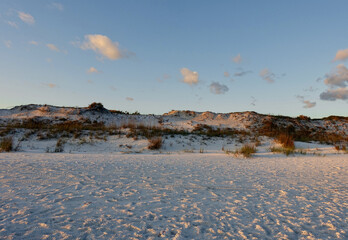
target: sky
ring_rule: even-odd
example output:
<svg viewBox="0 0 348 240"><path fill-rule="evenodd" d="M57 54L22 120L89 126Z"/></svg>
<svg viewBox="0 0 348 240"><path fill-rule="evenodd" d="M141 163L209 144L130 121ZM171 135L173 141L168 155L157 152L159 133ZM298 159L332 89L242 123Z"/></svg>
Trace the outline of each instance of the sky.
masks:
<svg viewBox="0 0 348 240"><path fill-rule="evenodd" d="M348 1L343 0L331 1L313 0L273 1L239 0L232 1L176 0L121 1L113 0L64 0L59 1L41 0L0 0L0 108L7 108L27 104L47 104L61 106L87 106L93 102L100 102L109 109L150 114L161 114L174 110L210 111L223 113L247 111L255 111L259 113L292 116L304 115L316 118L332 115L348 116L348 42L347 17Z"/></svg>

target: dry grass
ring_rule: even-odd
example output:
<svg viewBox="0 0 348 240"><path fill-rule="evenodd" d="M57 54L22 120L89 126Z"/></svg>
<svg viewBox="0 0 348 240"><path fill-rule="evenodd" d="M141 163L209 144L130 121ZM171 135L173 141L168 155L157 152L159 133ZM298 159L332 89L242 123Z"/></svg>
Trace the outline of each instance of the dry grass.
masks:
<svg viewBox="0 0 348 240"><path fill-rule="evenodd" d="M157 150L161 148L163 143L162 137L156 137L148 139L149 142L148 149L153 150Z"/></svg>
<svg viewBox="0 0 348 240"><path fill-rule="evenodd" d="M276 139L284 148L289 149L295 149L295 145L294 142L293 137L287 134L280 134Z"/></svg>
<svg viewBox="0 0 348 240"><path fill-rule="evenodd" d="M13 141L12 137L6 137L2 139L0 143L0 152L9 152L13 150Z"/></svg>

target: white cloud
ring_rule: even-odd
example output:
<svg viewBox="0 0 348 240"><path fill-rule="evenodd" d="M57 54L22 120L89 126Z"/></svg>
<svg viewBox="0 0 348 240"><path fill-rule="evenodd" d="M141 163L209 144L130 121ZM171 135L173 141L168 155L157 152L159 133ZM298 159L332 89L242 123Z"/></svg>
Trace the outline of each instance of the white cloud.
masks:
<svg viewBox="0 0 348 240"><path fill-rule="evenodd" d="M46 44L46 45L50 50L58 52L61 51L57 48L59 47L57 47L53 44Z"/></svg>
<svg viewBox="0 0 348 240"><path fill-rule="evenodd" d="M339 99L340 100L348 100L348 88L346 87L342 88L334 89L328 89L327 91L320 94L320 98L321 100L334 101Z"/></svg>
<svg viewBox="0 0 348 240"><path fill-rule="evenodd" d="M224 77L230 77L230 76L229 72L225 71L227 72L224 72Z"/></svg>
<svg viewBox="0 0 348 240"><path fill-rule="evenodd" d="M12 46L12 42L13 41L8 40L4 41L4 43L7 48L11 48Z"/></svg>
<svg viewBox="0 0 348 240"><path fill-rule="evenodd" d="M239 54L233 58L233 60L234 62L239 64L240 63L242 62L242 58L240 54Z"/></svg>
<svg viewBox="0 0 348 240"><path fill-rule="evenodd" d="M116 60L130 56L129 55L129 54L126 50L121 51L119 48L119 44L116 42L112 42L111 39L106 36L97 34L93 34L95 35L86 35L85 37L85 41L81 44L80 48L84 50L88 50L90 49L99 54L111 60Z"/></svg>
<svg viewBox="0 0 348 240"><path fill-rule="evenodd" d="M211 92L214 94L224 94L229 91L229 88L225 85L221 84L217 82L212 82L209 87Z"/></svg>
<svg viewBox="0 0 348 240"><path fill-rule="evenodd" d="M129 101L134 101L134 98L128 97L126 97L126 100Z"/></svg>
<svg viewBox="0 0 348 240"><path fill-rule="evenodd" d="M303 108L312 108L316 106L316 102L310 102L309 100L305 100L304 97L305 96L297 96L298 99L304 104Z"/></svg>
<svg viewBox="0 0 348 240"><path fill-rule="evenodd" d="M51 5L51 7L61 11L65 10L64 9L63 5L60 3L53 2Z"/></svg>
<svg viewBox="0 0 348 240"><path fill-rule="evenodd" d="M334 86L343 87L347 86L348 80L348 70L343 64L339 64L336 68L332 73L326 75L326 79L324 81L325 84L331 86L331 87Z"/></svg>
<svg viewBox="0 0 348 240"><path fill-rule="evenodd" d="M18 17L24 22L30 25L33 25L35 22L35 20L33 16L27 13L22 12L18 12Z"/></svg>
<svg viewBox="0 0 348 240"><path fill-rule="evenodd" d="M7 24L13 27L18 29L18 26L16 22L11 21L7 21Z"/></svg>
<svg viewBox="0 0 348 240"><path fill-rule="evenodd" d="M343 50L338 50L335 57L333 61L337 61L341 60L342 61L348 59L348 49L341 49Z"/></svg>
<svg viewBox="0 0 348 240"><path fill-rule="evenodd" d="M264 68L266 69L262 69L259 74L261 78L269 83L273 83L276 76L275 75L275 74L270 71L268 70L270 69Z"/></svg>
<svg viewBox="0 0 348 240"><path fill-rule="evenodd" d="M197 72L192 71L187 68L182 68L180 71L183 77L182 82L186 83L190 85L197 84L199 81L199 76Z"/></svg>
<svg viewBox="0 0 348 240"><path fill-rule="evenodd" d="M100 73L100 71L93 67L91 67L86 71L89 73Z"/></svg>

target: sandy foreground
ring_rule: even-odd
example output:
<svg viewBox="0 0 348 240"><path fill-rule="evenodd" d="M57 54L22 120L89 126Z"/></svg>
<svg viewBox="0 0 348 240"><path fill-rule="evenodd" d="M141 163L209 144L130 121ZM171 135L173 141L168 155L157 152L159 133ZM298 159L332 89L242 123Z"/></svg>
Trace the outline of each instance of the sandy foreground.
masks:
<svg viewBox="0 0 348 240"><path fill-rule="evenodd" d="M193 154L187 153L177 154L115 154L23 153L1 153L0 158L0 239L245 239L348 239L348 155L318 156L274 156L256 157L248 159L237 158L224 154Z"/></svg>

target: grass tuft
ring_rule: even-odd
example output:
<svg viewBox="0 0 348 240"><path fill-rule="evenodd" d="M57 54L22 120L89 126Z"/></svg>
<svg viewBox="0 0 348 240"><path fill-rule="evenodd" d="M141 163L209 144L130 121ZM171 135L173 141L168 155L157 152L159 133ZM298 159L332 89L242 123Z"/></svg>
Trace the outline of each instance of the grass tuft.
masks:
<svg viewBox="0 0 348 240"><path fill-rule="evenodd" d="M163 137L156 137L148 139L149 142L148 149L153 150L157 150L161 148L163 143L162 138Z"/></svg>
<svg viewBox="0 0 348 240"><path fill-rule="evenodd" d="M13 150L13 141L12 137L6 137L2 139L0 143L0 152L9 152Z"/></svg>

